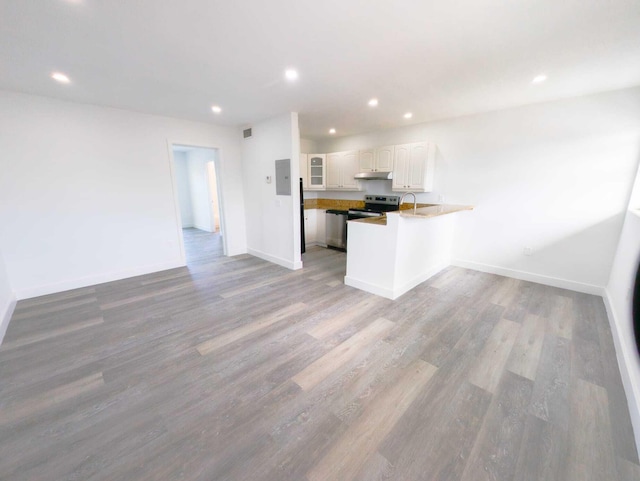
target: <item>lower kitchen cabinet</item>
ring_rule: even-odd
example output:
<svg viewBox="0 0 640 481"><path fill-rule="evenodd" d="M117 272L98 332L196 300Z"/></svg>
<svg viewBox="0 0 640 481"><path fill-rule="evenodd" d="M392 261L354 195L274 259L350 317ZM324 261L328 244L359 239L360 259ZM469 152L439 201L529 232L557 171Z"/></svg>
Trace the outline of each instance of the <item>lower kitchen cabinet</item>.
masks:
<svg viewBox="0 0 640 481"><path fill-rule="evenodd" d="M317 209L305 209L304 212L305 244L310 245L316 242L316 229L317 221L316 223Z"/></svg>
<svg viewBox="0 0 640 481"><path fill-rule="evenodd" d="M326 226L325 215L326 211L321 209L305 209L304 213L305 231L305 244L309 246L312 245L317 245L326 246L326 231L325 224Z"/></svg>

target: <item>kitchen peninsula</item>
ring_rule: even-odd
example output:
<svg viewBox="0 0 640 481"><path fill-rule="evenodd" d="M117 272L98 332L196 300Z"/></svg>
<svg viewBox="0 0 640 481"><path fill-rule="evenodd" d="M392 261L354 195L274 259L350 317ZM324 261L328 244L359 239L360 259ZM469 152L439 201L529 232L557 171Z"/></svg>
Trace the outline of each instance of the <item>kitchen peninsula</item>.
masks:
<svg viewBox="0 0 640 481"><path fill-rule="evenodd" d="M474 209L472 206L446 205L432 205L407 209L405 203L401 210L387 213L384 217L348 221L347 262L345 284L390 299L395 299L429 278L450 264L450 259L455 217L461 212Z"/></svg>

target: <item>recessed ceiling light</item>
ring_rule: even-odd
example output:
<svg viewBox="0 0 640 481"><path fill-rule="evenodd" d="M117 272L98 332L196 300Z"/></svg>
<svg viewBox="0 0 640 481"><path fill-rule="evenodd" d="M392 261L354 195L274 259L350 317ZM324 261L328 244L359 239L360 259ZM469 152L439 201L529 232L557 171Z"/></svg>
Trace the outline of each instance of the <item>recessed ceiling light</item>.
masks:
<svg viewBox="0 0 640 481"><path fill-rule="evenodd" d="M537 76L531 81L535 84L543 82L547 80L547 76L545 74L541 74Z"/></svg>
<svg viewBox="0 0 640 481"><path fill-rule="evenodd" d="M61 83L65 83L66 84L70 83L70 78L66 75L60 72L54 72L51 74L51 78Z"/></svg>
<svg viewBox="0 0 640 481"><path fill-rule="evenodd" d="M330 130L329 128L329 134L334 134L336 133L336 129L335 128L331 128Z"/></svg>
<svg viewBox="0 0 640 481"><path fill-rule="evenodd" d="M298 77L298 72L294 69L287 69L285 72L285 76L287 80L292 81L296 80Z"/></svg>
<svg viewBox="0 0 640 481"><path fill-rule="evenodd" d="M406 112L408 113L405 113L403 117L406 119L408 119L412 118L413 114L410 112Z"/></svg>
<svg viewBox="0 0 640 481"><path fill-rule="evenodd" d="M220 113L221 113L222 109L217 105L213 105L211 108L212 111L217 114Z"/></svg>
<svg viewBox="0 0 640 481"><path fill-rule="evenodd" d="M374 107L378 106L378 102L379 103L377 98L372 98L368 103L369 106Z"/></svg>

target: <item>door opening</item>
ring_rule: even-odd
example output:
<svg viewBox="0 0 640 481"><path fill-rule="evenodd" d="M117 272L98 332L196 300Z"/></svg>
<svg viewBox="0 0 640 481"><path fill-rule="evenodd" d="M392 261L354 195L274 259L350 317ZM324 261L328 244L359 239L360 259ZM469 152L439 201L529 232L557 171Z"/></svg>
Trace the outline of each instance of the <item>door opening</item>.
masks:
<svg viewBox="0 0 640 481"><path fill-rule="evenodd" d="M174 180L177 193L178 212L183 241L185 258L188 265L206 262L226 254L222 229L223 225L221 213L221 197L218 185L219 181L216 170L216 164L218 160L218 149L174 144L172 149Z"/></svg>

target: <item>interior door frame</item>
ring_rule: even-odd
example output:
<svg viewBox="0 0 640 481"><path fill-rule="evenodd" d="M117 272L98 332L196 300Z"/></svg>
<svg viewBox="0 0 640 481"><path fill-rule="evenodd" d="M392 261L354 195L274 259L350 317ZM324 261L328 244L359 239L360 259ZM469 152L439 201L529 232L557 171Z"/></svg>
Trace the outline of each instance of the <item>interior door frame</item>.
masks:
<svg viewBox="0 0 640 481"><path fill-rule="evenodd" d="M180 146L215 150L216 154L213 161L216 174L216 186L218 195L218 199L220 220L220 228L223 244L223 255L228 256L227 240L228 230L226 227L226 220L224 199L224 195L221 187L223 175L223 171L221 167L221 161L223 153L219 146L210 144L208 145L192 141L184 140L167 139L168 158L173 195L175 227L179 242L181 264L186 265L186 258L183 235L182 234L182 222L180 210L177 183L175 171L175 161L173 153L173 146Z"/></svg>
<svg viewBox="0 0 640 481"><path fill-rule="evenodd" d="M206 171L208 194L208 203L212 232L219 232L223 236L223 231L221 219L220 206L220 190L218 184L218 175L215 160L206 162ZM211 166L215 180L215 192L212 192L211 185L211 180L212 173L209 167ZM216 231L216 211L217 209L218 226L218 230ZM216 200L214 209L214 193Z"/></svg>

